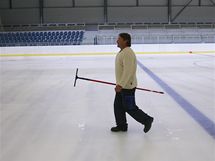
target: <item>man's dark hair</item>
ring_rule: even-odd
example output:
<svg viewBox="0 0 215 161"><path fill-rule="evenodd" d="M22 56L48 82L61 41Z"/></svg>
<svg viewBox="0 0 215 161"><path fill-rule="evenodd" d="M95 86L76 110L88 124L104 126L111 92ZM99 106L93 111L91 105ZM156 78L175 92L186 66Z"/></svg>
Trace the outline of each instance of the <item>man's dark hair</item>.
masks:
<svg viewBox="0 0 215 161"><path fill-rule="evenodd" d="M131 38L130 34L126 33L121 33L118 35L122 38L124 38L122 39L127 41L127 46L130 47L131 47Z"/></svg>

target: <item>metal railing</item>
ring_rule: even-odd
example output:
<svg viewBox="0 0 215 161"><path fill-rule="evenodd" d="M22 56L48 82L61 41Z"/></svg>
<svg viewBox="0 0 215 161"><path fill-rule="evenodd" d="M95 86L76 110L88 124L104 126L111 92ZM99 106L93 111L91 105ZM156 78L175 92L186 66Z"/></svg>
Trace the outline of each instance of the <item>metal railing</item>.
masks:
<svg viewBox="0 0 215 161"><path fill-rule="evenodd" d="M157 44L182 43L215 43L215 34L213 35L133 35L132 38L132 43L135 44ZM104 36L97 36L92 39L94 39L93 44L97 45L116 44L116 41L117 37L115 36L111 36L105 35L107 36L102 35Z"/></svg>

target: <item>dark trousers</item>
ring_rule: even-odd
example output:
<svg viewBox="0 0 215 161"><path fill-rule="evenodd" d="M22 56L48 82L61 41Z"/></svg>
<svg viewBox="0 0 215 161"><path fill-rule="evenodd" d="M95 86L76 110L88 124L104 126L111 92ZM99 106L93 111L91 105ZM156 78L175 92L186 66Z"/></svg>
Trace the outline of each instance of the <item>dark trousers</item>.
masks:
<svg viewBox="0 0 215 161"><path fill-rule="evenodd" d="M135 90L137 89L133 88L135 89L122 89L121 92L117 93L116 91L116 94L114 102L114 110L115 118L117 126L122 127L127 127L126 112L137 121L142 124L145 125L145 124L150 117L150 116L145 113L136 105L135 100Z"/></svg>

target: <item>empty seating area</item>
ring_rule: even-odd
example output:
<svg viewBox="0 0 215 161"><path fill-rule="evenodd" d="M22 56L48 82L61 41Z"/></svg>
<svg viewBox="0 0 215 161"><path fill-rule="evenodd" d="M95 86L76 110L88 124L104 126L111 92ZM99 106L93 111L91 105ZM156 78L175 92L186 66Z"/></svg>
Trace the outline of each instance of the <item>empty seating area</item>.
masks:
<svg viewBox="0 0 215 161"><path fill-rule="evenodd" d="M125 30L124 28L123 32L129 32L131 35L133 44L161 44L182 43L215 43L215 29L197 29L195 28L187 29L181 28L183 29L154 29L134 30ZM96 38L94 33L93 32L94 40L94 44L100 45L109 44L114 44L116 43L117 35L120 31L121 30L115 30L114 34L111 30L100 30L96 36ZM87 39L88 40L86 35L85 43ZM116 32L119 31L118 33Z"/></svg>
<svg viewBox="0 0 215 161"><path fill-rule="evenodd" d="M80 45L83 40L84 32L85 31L26 31L24 32L0 32L0 46L42 46L61 45Z"/></svg>

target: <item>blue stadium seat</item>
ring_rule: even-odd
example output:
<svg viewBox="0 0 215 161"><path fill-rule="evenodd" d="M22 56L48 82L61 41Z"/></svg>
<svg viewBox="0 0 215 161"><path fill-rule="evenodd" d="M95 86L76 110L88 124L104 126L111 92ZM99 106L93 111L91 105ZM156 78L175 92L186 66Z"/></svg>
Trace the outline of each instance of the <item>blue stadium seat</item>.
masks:
<svg viewBox="0 0 215 161"><path fill-rule="evenodd" d="M50 45L80 45L83 40L84 31L35 31L29 32L25 31L27 32L1 32L0 35L0 46L35 46L43 45L41 46Z"/></svg>

